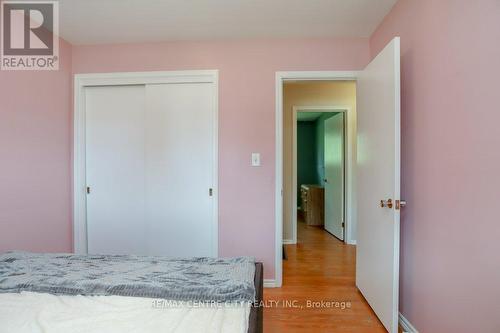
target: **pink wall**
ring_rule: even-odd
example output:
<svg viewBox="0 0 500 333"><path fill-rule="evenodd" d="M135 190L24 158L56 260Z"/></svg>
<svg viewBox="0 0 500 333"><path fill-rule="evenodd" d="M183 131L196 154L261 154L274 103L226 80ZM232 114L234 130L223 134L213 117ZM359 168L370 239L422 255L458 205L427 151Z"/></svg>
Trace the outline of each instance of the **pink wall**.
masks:
<svg viewBox="0 0 500 333"><path fill-rule="evenodd" d="M0 116L0 185L0 250L19 249L38 251L71 251L71 175L70 171L71 153L71 67L74 73L98 72L199 69L220 69L219 87L220 217L220 254L224 256L251 255L265 262L266 278L274 278L274 141L275 70L349 70L362 68L369 59L368 39L314 40L302 40L219 42L190 42L72 47L64 43L61 50L62 65L60 72L0 72L1 111ZM250 167L250 152L261 152L263 166L258 168Z"/></svg>
<svg viewBox="0 0 500 333"><path fill-rule="evenodd" d="M500 196L500 114L498 105L500 69L500 0L400 0L371 38L371 51L373 56L395 35L401 36L402 56L402 126L403 194L409 203L404 213L402 224L401 311L420 332L500 332L500 240L500 218L498 212Z"/></svg>
<svg viewBox="0 0 500 333"><path fill-rule="evenodd" d="M0 252L7 250L18 249L36 251L72 251L70 215L71 211L70 188L70 153L71 139L70 135L71 87L71 46L63 41L60 45L60 71L0 71L0 248Z"/></svg>
<svg viewBox="0 0 500 333"><path fill-rule="evenodd" d="M400 0L370 39L372 57L396 34L402 37L402 91L403 193L409 204L404 213L402 226L401 305L402 313L422 332L499 332L500 263L498 259L500 231L496 200L500 197L500 161L498 128L500 123L497 101L500 72L500 2L496 0ZM274 73L279 70L350 70L363 68L370 58L368 40L341 39L302 40L215 42L190 42L72 47L63 42L61 46L61 70L57 72L0 72L0 250L71 251L70 151L71 141L71 69L76 73L151 70L220 69L220 255L254 255L266 264L266 279L274 276ZM253 169L249 164L250 152L262 152L263 167Z"/></svg>

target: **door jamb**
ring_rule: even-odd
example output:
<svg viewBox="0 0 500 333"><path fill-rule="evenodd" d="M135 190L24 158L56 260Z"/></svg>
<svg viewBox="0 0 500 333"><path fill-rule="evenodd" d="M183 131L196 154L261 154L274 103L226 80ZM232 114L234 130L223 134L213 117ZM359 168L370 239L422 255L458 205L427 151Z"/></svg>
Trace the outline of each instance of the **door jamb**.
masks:
<svg viewBox="0 0 500 333"><path fill-rule="evenodd" d="M353 181L352 177L354 168L353 161L353 155L354 149L352 140L349 140L350 133L356 135L350 131L353 129L348 126L352 116L352 112L350 107L336 106L293 106L292 111L292 175L292 229L292 242L287 242L284 240L283 244L297 244L297 238L297 174L297 112L318 112L325 113L340 112L344 113L344 177L344 220L345 224L343 241L350 245L356 243L352 236L352 228L353 206L350 199L353 192Z"/></svg>
<svg viewBox="0 0 500 333"><path fill-rule="evenodd" d="M282 259L283 229L283 85L285 81L296 80L310 81L327 80L331 81L346 80L356 81L360 71L278 71L275 75L275 90L276 94L275 117L275 207L275 274L274 281L267 281L266 287L282 287Z"/></svg>
<svg viewBox="0 0 500 333"><path fill-rule="evenodd" d="M178 83L209 83L213 85L214 92L213 109L214 114L213 125L214 134L213 143L213 158L214 168L212 177L213 181L213 210L212 253L215 258L218 254L218 152L218 70L183 70L177 71L126 72L104 73L74 74L74 81L73 141L73 224L73 253L83 254L87 253L86 188L86 164L85 151L86 141L85 134L86 130L85 123L85 87L159 84Z"/></svg>

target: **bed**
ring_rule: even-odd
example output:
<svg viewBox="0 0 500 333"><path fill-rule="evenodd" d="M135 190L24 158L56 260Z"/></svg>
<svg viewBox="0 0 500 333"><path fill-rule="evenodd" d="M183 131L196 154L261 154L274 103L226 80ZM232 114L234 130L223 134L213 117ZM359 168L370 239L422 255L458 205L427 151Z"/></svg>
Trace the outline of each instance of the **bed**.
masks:
<svg viewBox="0 0 500 333"><path fill-rule="evenodd" d="M262 297L263 287L263 264L243 257L226 259L216 258L168 259L160 257L111 256L81 256L69 254L39 254L14 252L0 255L0 333L72 332L76 333L153 332L164 332L263 333Z"/></svg>
<svg viewBox="0 0 500 333"><path fill-rule="evenodd" d="M251 308L249 318L249 324L248 333L263 333L263 308L262 304L263 300L263 264L258 262L256 264L255 271L254 284L256 292L256 300L255 304Z"/></svg>

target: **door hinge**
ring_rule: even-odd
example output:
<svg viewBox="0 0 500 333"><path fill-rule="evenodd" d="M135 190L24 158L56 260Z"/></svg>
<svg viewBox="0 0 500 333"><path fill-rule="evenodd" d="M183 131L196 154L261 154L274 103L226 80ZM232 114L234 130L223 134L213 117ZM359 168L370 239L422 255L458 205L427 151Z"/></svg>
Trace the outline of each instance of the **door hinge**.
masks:
<svg viewBox="0 0 500 333"><path fill-rule="evenodd" d="M342 228L345 228L345 222L342 222Z"/></svg>
<svg viewBox="0 0 500 333"><path fill-rule="evenodd" d="M86 193L89 194L90 194L90 188L88 185L86 188Z"/></svg>
<svg viewBox="0 0 500 333"><path fill-rule="evenodd" d="M209 188L209 196L213 196L213 189L211 188Z"/></svg>

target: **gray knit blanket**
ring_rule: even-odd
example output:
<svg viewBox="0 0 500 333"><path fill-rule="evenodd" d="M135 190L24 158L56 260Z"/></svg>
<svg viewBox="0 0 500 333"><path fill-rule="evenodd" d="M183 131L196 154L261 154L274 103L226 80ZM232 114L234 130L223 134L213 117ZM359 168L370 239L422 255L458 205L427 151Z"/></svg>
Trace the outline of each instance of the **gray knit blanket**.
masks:
<svg viewBox="0 0 500 333"><path fill-rule="evenodd" d="M86 255L64 254L46 254L23 252L8 252L0 255L0 293L14 293L26 291L64 295L111 295L145 297L184 301L213 302L253 302L255 297L254 277L255 271L254 259L246 257L228 258L176 258L122 255Z"/></svg>

